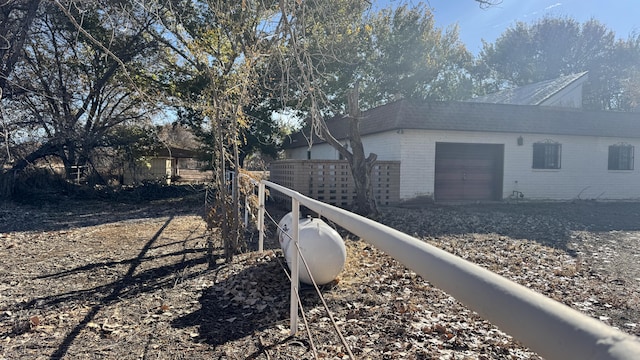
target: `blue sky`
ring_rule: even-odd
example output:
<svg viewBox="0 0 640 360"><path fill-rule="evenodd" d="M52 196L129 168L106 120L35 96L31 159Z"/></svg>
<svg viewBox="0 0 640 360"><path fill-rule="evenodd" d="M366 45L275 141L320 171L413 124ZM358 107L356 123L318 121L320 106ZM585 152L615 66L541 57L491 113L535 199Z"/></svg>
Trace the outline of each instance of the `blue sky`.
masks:
<svg viewBox="0 0 640 360"><path fill-rule="evenodd" d="M452 24L458 23L460 31L460 38L475 55L481 50L481 38L491 43L506 29L518 21L530 23L547 15L563 17L567 16L582 22L595 18L615 32L618 38L627 38L633 32L640 33L640 0L502 0L501 4L482 10L474 0L426 0L422 1L430 6L434 15L437 27L444 28ZM388 4L395 5L402 3L418 3L418 1L406 0L376 0L375 4L381 8Z"/></svg>

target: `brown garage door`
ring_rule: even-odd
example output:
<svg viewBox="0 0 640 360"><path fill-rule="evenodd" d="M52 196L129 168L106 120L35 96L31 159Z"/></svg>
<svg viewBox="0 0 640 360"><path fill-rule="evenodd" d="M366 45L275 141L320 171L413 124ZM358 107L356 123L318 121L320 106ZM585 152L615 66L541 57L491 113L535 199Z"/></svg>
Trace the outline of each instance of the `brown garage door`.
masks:
<svg viewBox="0 0 640 360"><path fill-rule="evenodd" d="M477 144L455 143L436 143L435 184L435 201L470 200L500 200L502 196L502 189L504 146L500 144Z"/></svg>

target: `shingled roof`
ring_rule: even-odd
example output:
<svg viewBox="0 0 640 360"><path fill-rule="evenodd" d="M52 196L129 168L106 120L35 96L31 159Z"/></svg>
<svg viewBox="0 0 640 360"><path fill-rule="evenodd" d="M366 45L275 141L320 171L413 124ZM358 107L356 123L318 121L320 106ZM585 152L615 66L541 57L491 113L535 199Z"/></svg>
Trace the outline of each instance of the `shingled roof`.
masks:
<svg viewBox="0 0 640 360"><path fill-rule="evenodd" d="M445 102L436 102L414 103L407 100L401 100L363 112L363 118L360 124L361 136L395 130L406 130L411 129L490 132L526 133L640 138L640 112L586 111L577 109L528 105L515 105L451 101ZM338 140L347 138L348 122L344 116L338 116L326 121L331 131ZM285 147L292 148L308 145L301 132L291 136ZM314 143L323 142L314 135Z"/></svg>
<svg viewBox="0 0 640 360"><path fill-rule="evenodd" d="M153 156L160 157L184 158L195 158L198 154L198 152L193 150L174 147L159 147L153 154Z"/></svg>
<svg viewBox="0 0 640 360"><path fill-rule="evenodd" d="M587 71L579 73L562 76L557 78L523 86L511 89L507 89L494 93L466 100L472 102L476 102L500 104L523 105L542 105L544 102L568 87L572 84L581 81L585 81L587 77Z"/></svg>

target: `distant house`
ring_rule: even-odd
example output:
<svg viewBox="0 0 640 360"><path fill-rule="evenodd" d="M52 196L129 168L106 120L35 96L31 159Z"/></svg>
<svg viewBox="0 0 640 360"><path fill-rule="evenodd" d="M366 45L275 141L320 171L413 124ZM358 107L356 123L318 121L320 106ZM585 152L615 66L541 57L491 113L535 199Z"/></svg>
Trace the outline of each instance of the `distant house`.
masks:
<svg viewBox="0 0 640 360"><path fill-rule="evenodd" d="M169 184L173 182L204 182L212 180L212 171L201 171L205 164L198 160L198 154L195 150L184 149L173 147L166 147L146 156L135 164L131 164L125 173L124 180L125 184L138 183L144 181L158 181Z"/></svg>
<svg viewBox="0 0 640 360"><path fill-rule="evenodd" d="M640 146L640 113L628 113L605 111L585 111L581 109L582 85L586 79L586 74L582 73L478 98L465 102L437 102L415 103L405 100L398 101L363 112L360 128L366 153L377 153L379 161L400 161L399 198L405 200L426 195L437 201L478 200L500 200L512 197L531 199L640 199L640 171L635 164L635 147ZM291 137L285 148L286 159L339 159L338 151L314 136L311 149L303 134L299 133ZM326 121L335 137L346 143L347 123L342 116Z"/></svg>

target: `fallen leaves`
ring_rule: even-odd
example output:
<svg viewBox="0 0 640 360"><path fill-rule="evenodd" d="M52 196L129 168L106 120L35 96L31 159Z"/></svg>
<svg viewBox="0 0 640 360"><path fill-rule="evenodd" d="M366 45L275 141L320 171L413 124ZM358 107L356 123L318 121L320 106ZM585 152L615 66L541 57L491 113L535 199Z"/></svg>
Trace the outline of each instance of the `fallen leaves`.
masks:
<svg viewBox="0 0 640 360"><path fill-rule="evenodd" d="M49 355L75 331L79 334L69 344L65 358L76 359L95 357L110 358L241 358L253 353L253 358L313 358L305 331L312 332L319 358L344 358L346 353L314 291L301 289L301 296L309 326L301 323L299 334L290 338L288 325L289 285L278 261L283 261L275 243L267 244L277 250L239 255L232 263L210 269L201 260L204 253L204 235L195 231L203 222L198 216L176 217L140 259L141 250L167 218L165 210L128 208L135 220L119 221L124 216L105 212L98 217L79 211L93 222L82 227L57 226L55 221L74 222L74 211L50 214L38 209L25 210L17 206L8 211L0 210L3 219L35 219L44 225L41 229L0 233L0 254L7 265L0 268L0 358L35 358ZM511 206L507 205L432 207L425 209L384 209L382 219L390 225L487 268L630 333L640 334L640 301L638 260L640 233L606 228L610 223L624 228L623 220L608 215L609 204L599 212L598 206L540 204ZM432 285L363 241L347 240L348 262L338 282L322 289L334 316L357 359L429 358L482 359L508 358L537 359L536 355ZM634 226L640 205L629 203L611 214L630 214L627 220ZM121 282L126 273L132 275L131 281ZM109 297L117 287L119 297Z"/></svg>
<svg viewBox="0 0 640 360"><path fill-rule="evenodd" d="M30 325L32 329L40 325L40 321L41 321L39 317L34 315L29 318Z"/></svg>

